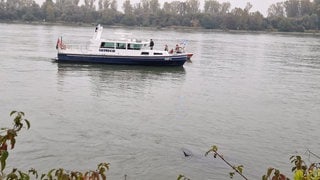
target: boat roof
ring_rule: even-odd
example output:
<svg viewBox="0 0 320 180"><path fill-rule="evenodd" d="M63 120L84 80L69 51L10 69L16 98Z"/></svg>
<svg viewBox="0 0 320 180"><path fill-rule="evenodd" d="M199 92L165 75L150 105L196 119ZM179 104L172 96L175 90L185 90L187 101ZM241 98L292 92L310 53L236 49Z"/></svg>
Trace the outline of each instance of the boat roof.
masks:
<svg viewBox="0 0 320 180"><path fill-rule="evenodd" d="M98 41L103 42L108 42L123 43L129 43L144 44L149 44L149 41L144 40L132 39L101 39Z"/></svg>

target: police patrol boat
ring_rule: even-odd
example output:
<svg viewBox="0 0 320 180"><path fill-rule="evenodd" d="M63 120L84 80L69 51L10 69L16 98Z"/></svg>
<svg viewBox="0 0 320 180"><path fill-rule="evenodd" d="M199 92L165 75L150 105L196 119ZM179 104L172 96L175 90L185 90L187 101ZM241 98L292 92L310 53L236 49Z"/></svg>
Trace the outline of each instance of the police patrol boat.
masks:
<svg viewBox="0 0 320 180"><path fill-rule="evenodd" d="M187 61L188 57L188 53L170 53L164 50L156 50L149 47L150 42L145 40L129 39L110 40L102 39L101 37L103 29L102 25L97 25L94 31L94 34L88 45L86 46L66 44L62 41L62 37L58 39L56 46L57 52L57 56L56 61L59 62L92 63L116 64L121 65L135 65L158 66L181 66Z"/></svg>

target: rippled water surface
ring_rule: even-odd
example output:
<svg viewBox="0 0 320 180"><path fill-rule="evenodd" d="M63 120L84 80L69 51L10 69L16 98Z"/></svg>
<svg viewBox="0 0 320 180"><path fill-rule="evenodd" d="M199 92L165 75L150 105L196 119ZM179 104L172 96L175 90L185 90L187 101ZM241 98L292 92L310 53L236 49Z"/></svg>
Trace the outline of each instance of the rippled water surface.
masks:
<svg viewBox="0 0 320 180"><path fill-rule="evenodd" d="M95 169L98 162L108 162L112 165L107 175L111 179L124 179L125 173L128 179L176 179L180 173L192 179L228 179L229 169L221 160L203 156L212 145L218 145L220 151L231 163L245 165L244 174L251 179L260 179L270 165L290 174L291 166L288 158L296 152L302 154L308 149L319 155L320 99L320 40L318 36L253 33L236 33L187 30L154 30L130 29L131 35L137 38L155 39L155 48L163 48L166 43L172 48L178 42L188 39L188 50L194 53L192 61L179 68L99 65L81 64L57 64L50 59L56 57L55 46L57 38L62 35L64 41L75 43L85 42L92 37L93 27L0 24L0 79L1 127L10 125L9 114L11 110L22 110L31 122L31 129L20 134L14 151L10 152L8 166L27 170L32 167L42 171L60 167L79 170ZM129 29L105 27L103 37L113 38L129 31ZM181 150L186 150L192 153L191 157L185 158Z"/></svg>

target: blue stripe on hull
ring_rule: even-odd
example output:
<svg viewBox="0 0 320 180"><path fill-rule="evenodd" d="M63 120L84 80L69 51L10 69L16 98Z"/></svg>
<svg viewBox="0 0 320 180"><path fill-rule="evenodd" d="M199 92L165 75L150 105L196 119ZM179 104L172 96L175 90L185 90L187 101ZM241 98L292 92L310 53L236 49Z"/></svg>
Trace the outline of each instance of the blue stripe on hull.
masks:
<svg viewBox="0 0 320 180"><path fill-rule="evenodd" d="M58 60L56 61L71 62L75 62L96 63L112 64L129 65L137 65L158 66L181 66L185 63L187 59L187 55L168 56L164 57L156 56L142 56L138 57L122 56L112 56L92 55L70 54L68 54L58 53ZM164 60L167 59L169 60Z"/></svg>

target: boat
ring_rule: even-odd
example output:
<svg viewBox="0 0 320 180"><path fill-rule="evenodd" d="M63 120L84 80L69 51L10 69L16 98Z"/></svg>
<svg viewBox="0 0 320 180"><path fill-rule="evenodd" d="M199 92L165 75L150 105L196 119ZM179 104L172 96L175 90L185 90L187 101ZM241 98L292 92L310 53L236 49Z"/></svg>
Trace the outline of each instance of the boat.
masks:
<svg viewBox="0 0 320 180"><path fill-rule="evenodd" d="M117 40L110 40L102 39L101 37L103 29L102 25L97 25L94 31L94 34L88 45L86 46L67 44L62 41L62 37L58 38L56 46L57 52L57 57L54 59L58 62L92 63L116 64L119 65L135 65L158 66L182 66L188 59L188 54L183 52L181 53L176 52L170 53L164 50L156 50L149 47L151 41L124 38L120 38Z"/></svg>
<svg viewBox="0 0 320 180"><path fill-rule="evenodd" d="M187 55L187 59L190 60L191 60L191 58L193 55L193 53L186 53Z"/></svg>

